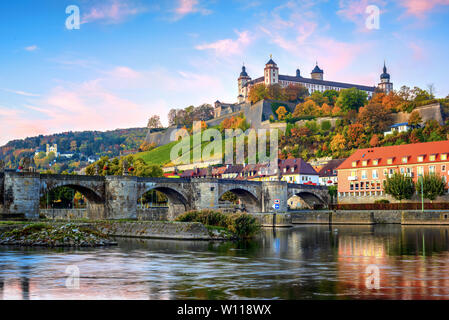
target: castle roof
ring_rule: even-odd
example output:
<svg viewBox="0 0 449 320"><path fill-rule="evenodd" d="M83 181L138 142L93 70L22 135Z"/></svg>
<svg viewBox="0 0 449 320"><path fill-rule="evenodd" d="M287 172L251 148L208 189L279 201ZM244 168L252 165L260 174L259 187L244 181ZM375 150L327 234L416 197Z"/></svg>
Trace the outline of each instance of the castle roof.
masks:
<svg viewBox="0 0 449 320"><path fill-rule="evenodd" d="M248 75L246 71L246 67L244 66L242 66L242 72L240 73L240 77L248 77Z"/></svg>
<svg viewBox="0 0 449 320"><path fill-rule="evenodd" d="M271 57L270 60L265 64L267 65L271 64L272 65L276 65L277 67L277 65L272 59Z"/></svg>
<svg viewBox="0 0 449 320"><path fill-rule="evenodd" d="M389 81L390 77L390 75L391 74L387 73L387 69L385 64L384 62L383 72L380 77L382 79L388 79Z"/></svg>
<svg viewBox="0 0 449 320"><path fill-rule="evenodd" d="M318 67L320 66L316 65L314 69L313 68L312 73L323 73L323 70Z"/></svg>

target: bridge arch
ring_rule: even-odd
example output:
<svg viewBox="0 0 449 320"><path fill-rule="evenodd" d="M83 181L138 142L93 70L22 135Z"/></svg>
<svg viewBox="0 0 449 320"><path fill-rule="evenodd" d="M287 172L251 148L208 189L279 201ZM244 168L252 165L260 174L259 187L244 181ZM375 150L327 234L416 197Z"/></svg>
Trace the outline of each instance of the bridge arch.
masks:
<svg viewBox="0 0 449 320"><path fill-rule="evenodd" d="M251 190L250 190L244 186L239 186L231 186L223 188L219 194L217 199L221 199L226 192L230 192L234 194L241 202L245 206L246 211L251 212L262 212L262 207L261 202L257 195Z"/></svg>
<svg viewBox="0 0 449 320"><path fill-rule="evenodd" d="M288 195L288 199L287 201L289 209L295 209L295 204L296 202L294 198L295 196L302 200L302 205L309 209L322 208L327 207L327 200L323 199L323 197L318 193L311 190L289 190Z"/></svg>
<svg viewBox="0 0 449 320"><path fill-rule="evenodd" d="M101 219L105 218L105 203L104 196L100 194L93 186L89 186L85 185L81 182L79 183L75 183L68 181L41 181L41 184L39 192L39 198L41 198L53 190L63 187L66 187L72 189L77 192L81 193L87 200L87 206L86 210L87 218L92 219Z"/></svg>
<svg viewBox="0 0 449 320"><path fill-rule="evenodd" d="M151 184L150 186L146 185L139 190L137 197L138 200L146 193L153 190L158 191L165 195L168 200L168 207L169 205L168 214L170 220L175 218L179 215L191 209L191 205L189 201L187 196L181 191L174 187L165 185Z"/></svg>

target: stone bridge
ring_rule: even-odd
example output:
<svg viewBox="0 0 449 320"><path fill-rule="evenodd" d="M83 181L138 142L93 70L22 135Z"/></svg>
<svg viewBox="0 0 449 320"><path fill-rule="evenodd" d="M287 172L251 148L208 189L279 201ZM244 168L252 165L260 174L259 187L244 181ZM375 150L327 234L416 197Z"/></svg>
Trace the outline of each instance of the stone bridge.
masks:
<svg viewBox="0 0 449 320"><path fill-rule="evenodd" d="M329 200L328 192L326 187L291 184L280 181L259 182L205 178L198 179L146 178L130 176L105 176L67 175L51 175L28 172L5 171L0 173L0 213L11 214L24 214L27 219L39 219L39 200L53 189L63 186L69 187L81 193L88 201L88 217L92 219L115 219L136 218L138 199L145 193L151 190L158 190L167 196L169 204L169 217L173 218L185 211L195 209L219 208L219 200L223 194L229 191L235 194L241 201L248 212L273 212L274 199L280 199L280 207L278 212L284 212L288 210L287 201L291 196L296 195L307 201L315 201L327 205Z"/></svg>

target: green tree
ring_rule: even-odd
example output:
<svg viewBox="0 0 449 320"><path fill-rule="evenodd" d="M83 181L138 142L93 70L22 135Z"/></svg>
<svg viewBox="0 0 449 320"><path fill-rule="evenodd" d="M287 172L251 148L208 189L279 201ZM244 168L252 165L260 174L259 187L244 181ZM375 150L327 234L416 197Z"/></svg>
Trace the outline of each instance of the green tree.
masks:
<svg viewBox="0 0 449 320"><path fill-rule="evenodd" d="M428 199L432 202L434 200L439 196L443 195L445 191L445 184L441 176L434 174L425 174L424 176L419 178L416 184L416 187L418 195L421 195L422 192L424 198ZM423 192L421 191L421 187L422 184L423 188Z"/></svg>
<svg viewBox="0 0 449 320"><path fill-rule="evenodd" d="M335 104L340 107L344 111L354 110L358 111L359 108L365 105L368 96L366 92L355 88L345 89L341 90L338 98Z"/></svg>
<svg viewBox="0 0 449 320"><path fill-rule="evenodd" d="M415 189L414 183L413 183L412 179L402 174L396 173L391 177L388 177L384 183L384 189L385 193L390 195L397 200L401 201L407 199L411 199L414 193Z"/></svg>

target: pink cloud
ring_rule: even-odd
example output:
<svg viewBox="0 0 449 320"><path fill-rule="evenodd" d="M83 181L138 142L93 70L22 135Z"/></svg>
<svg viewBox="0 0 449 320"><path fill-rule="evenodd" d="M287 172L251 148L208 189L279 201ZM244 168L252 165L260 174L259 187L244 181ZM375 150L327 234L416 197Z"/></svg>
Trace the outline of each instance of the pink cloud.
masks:
<svg viewBox="0 0 449 320"><path fill-rule="evenodd" d="M182 71L172 72L162 68L138 71L125 66L119 66L107 71L101 72L100 76L92 80L80 83L64 83L52 89L39 97L28 97L28 102L19 110L0 106L0 145L10 140L43 134L57 133L71 130L75 131L86 130L110 130L118 128L144 127L149 116L156 114L160 115L163 122L167 124L167 114L170 108L178 108L193 104L197 105L214 101L226 92L219 77L205 73L198 73Z"/></svg>
<svg viewBox="0 0 449 320"><path fill-rule="evenodd" d="M399 0L399 4L405 8L408 15L412 15L420 18L424 18L426 14L430 12L436 7L442 5L442 6L447 5L449 5L449 0Z"/></svg>
<svg viewBox="0 0 449 320"><path fill-rule="evenodd" d="M240 32L236 31L238 36L236 40L230 39L225 39L219 40L215 42L198 45L195 48L198 50L212 50L219 56L229 56L234 55L241 54L244 49L251 43L253 39L249 32L250 31L246 31Z"/></svg>
<svg viewBox="0 0 449 320"><path fill-rule="evenodd" d="M103 21L107 23L119 23L126 19L127 17L131 16L136 15L145 11L144 8L134 6L128 1L111 0L98 6L92 7L87 13L83 15L81 22L82 24L91 22L96 21Z"/></svg>
<svg viewBox="0 0 449 320"><path fill-rule="evenodd" d="M199 1L197 0L179 0L178 2L178 6L174 9L175 15L174 20L178 20L189 14L196 13L201 13L202 15L206 15L211 13L211 11L207 9L203 8L199 6Z"/></svg>

